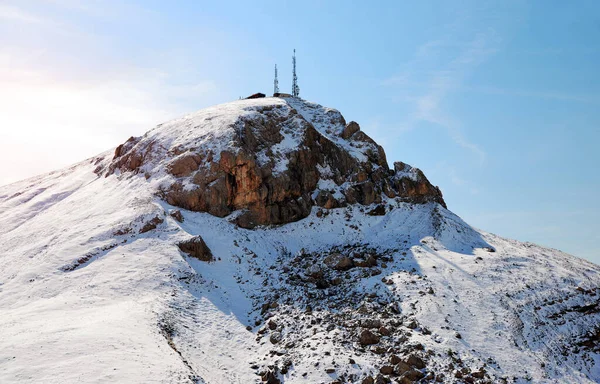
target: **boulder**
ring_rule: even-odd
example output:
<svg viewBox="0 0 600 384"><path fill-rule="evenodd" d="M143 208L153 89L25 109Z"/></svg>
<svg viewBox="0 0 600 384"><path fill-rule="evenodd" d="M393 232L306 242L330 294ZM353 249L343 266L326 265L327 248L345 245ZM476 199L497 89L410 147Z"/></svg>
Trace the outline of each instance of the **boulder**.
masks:
<svg viewBox="0 0 600 384"><path fill-rule="evenodd" d="M346 271L354 267L354 261L348 257L338 253L333 254L329 255L323 260L324 264L331 268L335 270L342 271Z"/></svg>
<svg viewBox="0 0 600 384"><path fill-rule="evenodd" d="M412 368L410 365L403 361L398 361L394 367L394 373L399 376L400 376L409 371L413 369Z"/></svg>
<svg viewBox="0 0 600 384"><path fill-rule="evenodd" d="M269 340L272 344L276 344L280 342L282 338L282 336L280 332L274 332L272 333L271 334Z"/></svg>
<svg viewBox="0 0 600 384"><path fill-rule="evenodd" d="M261 376L261 381L266 383L267 384L281 384L281 382L278 378L276 374L271 370L270 370L266 372Z"/></svg>
<svg viewBox="0 0 600 384"><path fill-rule="evenodd" d="M389 365L385 365L380 368L380 373L385 375L389 375L394 373L394 367Z"/></svg>
<svg viewBox="0 0 600 384"><path fill-rule="evenodd" d="M342 138L347 140L357 132L360 131L360 127L358 123L351 121L346 126L342 132L341 135Z"/></svg>
<svg viewBox="0 0 600 384"><path fill-rule="evenodd" d="M142 234L150 231L156 229L158 225L164 222L164 221L161 217L157 216L156 216L144 224L144 226L140 229L139 233Z"/></svg>
<svg viewBox="0 0 600 384"><path fill-rule="evenodd" d="M321 190L318 194L315 200L316 205L326 209L330 209L339 207L341 205L340 204L333 196L329 191Z"/></svg>
<svg viewBox="0 0 600 384"><path fill-rule="evenodd" d="M409 366L419 369L423 369L426 365L422 358L414 354L410 354L412 355L409 355L406 361Z"/></svg>
<svg viewBox="0 0 600 384"><path fill-rule="evenodd" d="M211 251L208 247L204 241L201 236L197 236L188 240L180 242L178 244L179 249L190 256L199 259L199 260L208 262L215 261Z"/></svg>
<svg viewBox="0 0 600 384"><path fill-rule="evenodd" d="M184 218L180 210L176 209L175 210L171 210L169 213L170 216L174 218L177 222L182 223L184 222Z"/></svg>
<svg viewBox="0 0 600 384"><path fill-rule="evenodd" d="M323 278L324 274L324 272L322 268L317 264L312 264L305 270L305 274L309 277L313 278L314 279L319 279Z"/></svg>
<svg viewBox="0 0 600 384"><path fill-rule="evenodd" d="M410 329L416 329L418 327L418 323L414 320L412 320L407 323L409 324L406 324L406 327Z"/></svg>
<svg viewBox="0 0 600 384"><path fill-rule="evenodd" d="M385 205L381 204L379 204L373 209L366 213L369 215L372 216L382 216L386 214L386 212Z"/></svg>
<svg viewBox="0 0 600 384"><path fill-rule="evenodd" d="M481 379L483 379L484 378L486 374L486 370L483 368L479 368L481 369L477 371L473 371L471 374L474 378Z"/></svg>
<svg viewBox="0 0 600 384"><path fill-rule="evenodd" d="M366 259L356 259L354 260L355 266L363 268L373 267L377 266L377 262L376 258L372 255L366 255Z"/></svg>
<svg viewBox="0 0 600 384"><path fill-rule="evenodd" d="M361 332L359 340L360 344L364 346L377 344L380 340L379 336L376 335L367 329L366 329Z"/></svg>

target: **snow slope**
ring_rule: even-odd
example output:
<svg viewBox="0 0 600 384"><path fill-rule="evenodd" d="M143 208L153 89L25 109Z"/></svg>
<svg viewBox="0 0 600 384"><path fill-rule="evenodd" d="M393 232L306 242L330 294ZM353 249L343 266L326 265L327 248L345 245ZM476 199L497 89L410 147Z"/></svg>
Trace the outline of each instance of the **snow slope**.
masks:
<svg viewBox="0 0 600 384"><path fill-rule="evenodd" d="M436 203L417 205L385 199L385 215L371 215L371 207L356 205L328 210L315 207L308 218L281 226L248 230L237 227L230 219L182 210L183 223L170 216L175 208L155 197L156 183L141 176L98 176L94 170L109 163L112 151L56 172L0 188L0 382L81 383L260 383L260 373L271 372L285 383L360 382L369 375L376 376L392 352L401 356L417 354L426 362L423 381L458 382L496 382L585 383L600 382L600 358L597 345L588 339L599 328L600 267L562 252L502 238L473 228ZM234 115L240 113L237 102L197 112L193 117L170 122L148 133L185 144L227 146ZM216 257L210 264L182 254L176 244L199 234ZM359 335L370 320L377 320L391 332L374 345L360 345ZM311 107L293 101L263 99L252 103L290 103L318 128L319 122ZM326 257L341 254L354 259L353 269L333 270ZM185 124L204 124L206 136L193 135ZM369 255L374 261L367 266L357 266ZM472 372L486 372L481 379Z"/></svg>

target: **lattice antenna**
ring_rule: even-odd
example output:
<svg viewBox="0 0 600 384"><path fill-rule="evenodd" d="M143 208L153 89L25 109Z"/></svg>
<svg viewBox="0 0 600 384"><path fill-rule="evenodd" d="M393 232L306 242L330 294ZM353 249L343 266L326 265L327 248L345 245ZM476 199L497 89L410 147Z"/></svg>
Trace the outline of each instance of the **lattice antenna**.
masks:
<svg viewBox="0 0 600 384"><path fill-rule="evenodd" d="M274 94L280 92L279 90L278 73L277 66L275 63L274 76Z"/></svg>
<svg viewBox="0 0 600 384"><path fill-rule="evenodd" d="M294 52L292 60L293 66L293 77L292 92L292 96L295 97L299 97L299 88L297 80L296 67L296 52L294 48Z"/></svg>

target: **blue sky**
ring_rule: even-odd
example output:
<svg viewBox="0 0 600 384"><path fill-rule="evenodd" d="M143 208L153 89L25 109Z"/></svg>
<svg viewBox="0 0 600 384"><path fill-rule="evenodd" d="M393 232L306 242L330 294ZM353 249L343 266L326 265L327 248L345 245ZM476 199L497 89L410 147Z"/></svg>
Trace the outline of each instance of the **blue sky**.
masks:
<svg viewBox="0 0 600 384"><path fill-rule="evenodd" d="M401 160L421 168L433 183L440 186L450 209L476 227L504 236L551 246L600 263L599 146L600 142L600 2L594 1L458 1L388 2L310 1L222 1L218 2L164 1L0 0L0 145L0 185L74 163L112 147L168 118L259 91L271 93L273 65L278 64L282 92L291 89L291 51L297 49L300 92L303 98L339 109L348 120L354 120L386 149L389 161Z"/></svg>

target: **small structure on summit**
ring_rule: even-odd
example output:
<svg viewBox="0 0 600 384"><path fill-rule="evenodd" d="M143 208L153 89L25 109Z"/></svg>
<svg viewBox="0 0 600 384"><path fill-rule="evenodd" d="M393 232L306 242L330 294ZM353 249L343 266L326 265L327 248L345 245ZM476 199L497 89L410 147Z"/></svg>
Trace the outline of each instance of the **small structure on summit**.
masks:
<svg viewBox="0 0 600 384"><path fill-rule="evenodd" d="M278 92L276 93L274 93L273 96L274 97L286 98L293 97L291 94Z"/></svg>
<svg viewBox="0 0 600 384"><path fill-rule="evenodd" d="M262 93L258 92L260 93L256 93L251 95L245 98L248 99L253 99L264 98L266 95Z"/></svg>

